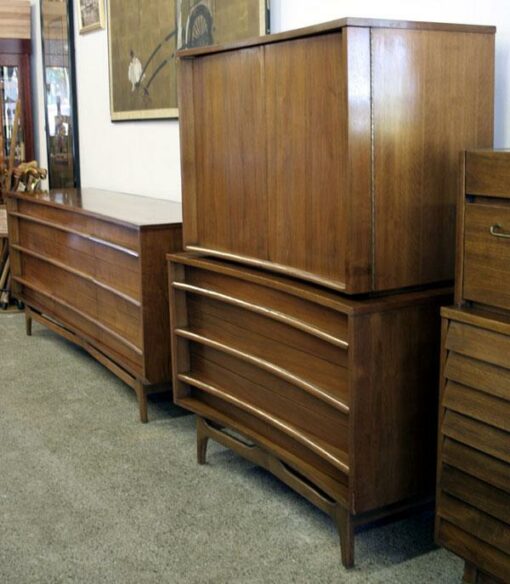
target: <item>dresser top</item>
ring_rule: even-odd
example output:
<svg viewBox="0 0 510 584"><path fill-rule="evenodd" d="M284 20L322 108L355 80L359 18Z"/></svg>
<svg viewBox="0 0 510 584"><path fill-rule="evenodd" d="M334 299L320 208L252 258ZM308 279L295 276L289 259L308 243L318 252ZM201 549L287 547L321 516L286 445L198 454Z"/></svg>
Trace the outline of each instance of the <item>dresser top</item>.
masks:
<svg viewBox="0 0 510 584"><path fill-rule="evenodd" d="M92 188L82 188L80 189L55 189L48 192L27 193L19 192L5 193L10 197L31 201L54 207L67 208L77 212L111 220L115 222L143 227L178 224L182 223L182 204L178 202Z"/></svg>
<svg viewBox="0 0 510 584"><path fill-rule="evenodd" d="M192 58L197 56L260 45L269 44L321 34L338 31L346 27L378 28L455 32L495 34L497 27L485 25L474 25L447 23L376 19L346 17L344 18L294 30L236 41L229 43L182 50L177 52L178 58Z"/></svg>

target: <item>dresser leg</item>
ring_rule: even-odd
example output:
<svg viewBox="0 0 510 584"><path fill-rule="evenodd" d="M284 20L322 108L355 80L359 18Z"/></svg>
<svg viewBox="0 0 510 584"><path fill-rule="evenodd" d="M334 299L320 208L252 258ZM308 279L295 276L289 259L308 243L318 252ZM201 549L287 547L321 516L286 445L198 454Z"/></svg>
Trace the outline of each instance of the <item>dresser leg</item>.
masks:
<svg viewBox="0 0 510 584"><path fill-rule="evenodd" d="M203 419L199 416L197 416L196 428L197 434L197 461L199 465L206 464L206 460L207 448L209 438L207 434L207 428L205 423Z"/></svg>
<svg viewBox="0 0 510 584"><path fill-rule="evenodd" d="M354 528L352 518L349 511L337 504L336 511L336 521L340 539L341 557L343 566L346 568L352 568L354 565Z"/></svg>
<svg viewBox="0 0 510 584"><path fill-rule="evenodd" d="M136 380L134 389L137 395L139 406L140 419L142 423L148 423L147 404L147 396L144 387L143 383Z"/></svg>
<svg viewBox="0 0 510 584"><path fill-rule="evenodd" d="M32 319L30 310L26 306L25 308L25 317L26 335L28 336L32 336Z"/></svg>

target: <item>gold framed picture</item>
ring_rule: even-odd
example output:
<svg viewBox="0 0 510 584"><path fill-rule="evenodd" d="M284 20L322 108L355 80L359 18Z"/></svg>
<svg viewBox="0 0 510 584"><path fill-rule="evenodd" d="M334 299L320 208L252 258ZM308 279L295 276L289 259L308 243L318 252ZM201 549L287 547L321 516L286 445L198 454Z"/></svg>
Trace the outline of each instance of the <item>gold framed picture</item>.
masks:
<svg viewBox="0 0 510 584"><path fill-rule="evenodd" d="M265 34L269 29L268 0L150 0L108 0L108 24L111 121L178 118L177 95L176 53L179 49L197 47Z"/></svg>
<svg viewBox="0 0 510 584"><path fill-rule="evenodd" d="M177 101L175 55L176 47L175 0L129 0L108 0L108 24L110 83L110 101L112 121L157 119L177 117Z"/></svg>
<svg viewBox="0 0 510 584"><path fill-rule="evenodd" d="M78 5L79 29L80 34L86 33L92 31L105 28L104 19L104 0L77 0Z"/></svg>

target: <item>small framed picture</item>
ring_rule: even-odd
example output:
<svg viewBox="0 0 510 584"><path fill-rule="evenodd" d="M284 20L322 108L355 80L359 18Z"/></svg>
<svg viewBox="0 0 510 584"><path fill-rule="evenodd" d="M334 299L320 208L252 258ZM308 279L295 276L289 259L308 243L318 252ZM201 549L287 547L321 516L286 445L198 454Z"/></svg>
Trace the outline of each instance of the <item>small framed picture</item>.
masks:
<svg viewBox="0 0 510 584"><path fill-rule="evenodd" d="M104 0L77 0L78 5L79 23L79 30L80 34L87 33L96 30L105 28L104 5Z"/></svg>

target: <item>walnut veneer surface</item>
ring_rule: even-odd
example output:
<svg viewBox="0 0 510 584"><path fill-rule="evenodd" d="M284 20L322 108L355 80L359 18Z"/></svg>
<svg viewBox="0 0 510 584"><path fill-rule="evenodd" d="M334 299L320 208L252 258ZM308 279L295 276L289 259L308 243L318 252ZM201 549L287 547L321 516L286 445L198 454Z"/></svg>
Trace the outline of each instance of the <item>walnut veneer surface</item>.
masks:
<svg viewBox="0 0 510 584"><path fill-rule="evenodd" d="M31 319L35 318L84 348L134 389L138 396L142 421L147 421L146 400L147 386L169 382L171 377L168 355L169 333L165 254L170 250L181 250L182 244L180 204L161 200L92 189L68 189L35 194L7 193L7 200L13 292L26 305L27 333L31 334Z"/></svg>
<svg viewBox="0 0 510 584"><path fill-rule="evenodd" d="M493 146L494 54L494 27L354 19L345 19L336 22L232 44L179 52L179 82L185 248L291 275L349 293L365 293L451 281L454 274L454 235L455 204L460 174L459 151L469 148Z"/></svg>
<svg viewBox="0 0 510 584"><path fill-rule="evenodd" d="M341 536L342 560L347 567L353 564L353 528L431 495L434 485L436 421L437 402L434 391L438 373L440 306L451 299L451 289L442 288L356 301L315 286L259 270L187 253L168 256L174 395L175 403L198 414L198 461L204 462L207 438L213 438L268 469L334 518ZM233 429L254 443L252 447L224 432L223 428Z"/></svg>
<svg viewBox="0 0 510 584"><path fill-rule="evenodd" d="M464 173L458 208L458 233L456 299L457 308L443 309L441 396L439 416L438 487L437 494L436 537L438 542L456 553L466 561L465 582L479 584L492 582L505 583L510 581L510 262L510 151L498 150L467 151L462 158Z"/></svg>

